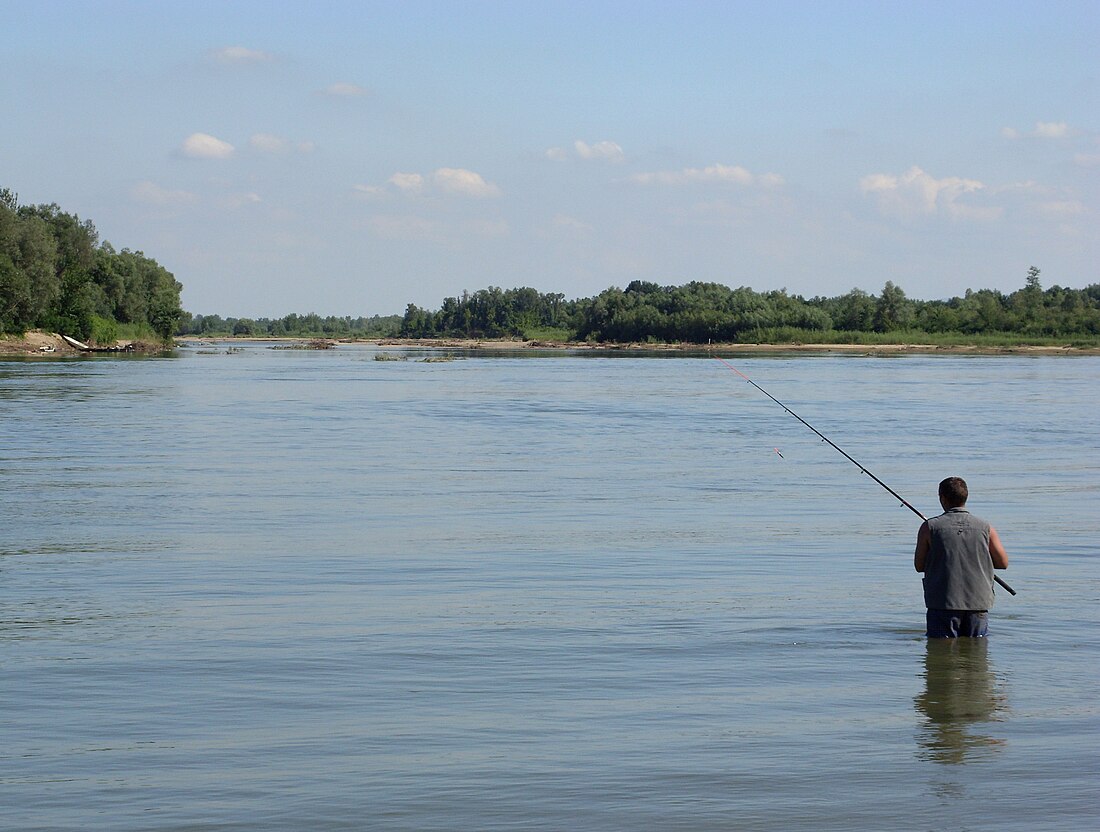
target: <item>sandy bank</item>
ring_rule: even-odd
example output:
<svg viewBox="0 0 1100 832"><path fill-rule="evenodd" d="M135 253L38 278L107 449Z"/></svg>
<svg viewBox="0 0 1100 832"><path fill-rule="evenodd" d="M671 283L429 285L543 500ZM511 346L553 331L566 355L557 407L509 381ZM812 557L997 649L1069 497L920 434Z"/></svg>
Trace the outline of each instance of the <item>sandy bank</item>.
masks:
<svg viewBox="0 0 1100 832"><path fill-rule="evenodd" d="M383 347L401 347L497 351L530 350L621 351L660 353L693 353L710 352L719 354L774 353L798 353L817 354L828 353L878 355L917 353L936 354L1009 355L1100 355L1100 348L1081 348L1069 346L992 346L896 344L869 345L865 344L696 344L688 343L668 344L530 341L501 339L459 339L453 338L421 339L386 338L382 339L338 339L334 343L368 344ZM313 338L282 338L243 336L226 336L212 337L184 336L176 338L176 344L193 346L218 342L252 342L256 343L307 342L318 340Z"/></svg>
<svg viewBox="0 0 1100 832"><path fill-rule="evenodd" d="M906 354L1041 355L1100 355L1100 348L1081 348L1069 346L1020 346L1002 347L957 345L953 346L906 344L867 345L863 344L740 344L730 345L615 343L530 341L500 339L344 339L334 343L352 343L371 344L381 347L405 347L497 351L522 350L562 350L629 351L660 353L688 353L711 352L719 354L782 353L877 355ZM0 335L0 355L47 357L77 356L81 352L63 340L58 334L33 330L21 335ZM179 345L195 346L216 341L271 343L290 342L307 343L318 340L313 338L285 338L230 336L207 338L195 336L182 336L174 340ZM159 351L159 345L135 344L138 351ZM121 348L133 342L119 341L116 345Z"/></svg>
<svg viewBox="0 0 1100 832"><path fill-rule="evenodd" d="M57 334L34 330L21 335L0 335L0 355L42 356L43 357L77 355L80 351L66 342Z"/></svg>
<svg viewBox="0 0 1100 832"><path fill-rule="evenodd" d="M681 343L677 344L560 342L504 340L430 339L384 339L364 342L385 346L426 347L459 349L508 350L547 349L697 353L704 352L720 354L781 353L903 354L908 353L996 355L1034 354L1039 355L1100 355L1100 348L1080 348L1068 346L1016 346L1004 347L960 345L954 346L903 344L868 345L864 344L706 344Z"/></svg>
<svg viewBox="0 0 1100 832"><path fill-rule="evenodd" d="M32 330L22 335L0 335L0 356L53 357L63 357L80 355L83 351L65 341L59 334L36 330ZM164 349L161 344L127 340L120 340L115 342L113 349L123 352L146 353L158 353Z"/></svg>

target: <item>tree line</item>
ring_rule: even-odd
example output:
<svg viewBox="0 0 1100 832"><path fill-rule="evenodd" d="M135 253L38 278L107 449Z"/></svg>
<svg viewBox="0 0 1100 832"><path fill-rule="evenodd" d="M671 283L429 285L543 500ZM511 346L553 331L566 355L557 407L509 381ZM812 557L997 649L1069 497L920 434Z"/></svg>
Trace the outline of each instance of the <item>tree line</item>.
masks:
<svg viewBox="0 0 1100 832"><path fill-rule="evenodd" d="M862 334L905 333L907 343L921 336L1014 336L1021 340L1072 339L1095 342L1100 335L1100 283L1081 289L1041 286L1039 269L1031 266L1021 289L1008 294L995 290L966 291L962 297L925 301L908 298L902 288L888 280L878 296L856 288L839 297L804 297L781 290L757 292L748 287L731 288L721 284L697 281L674 287L636 280L623 289L612 287L591 298L566 301L562 294L542 294L530 288L504 290L494 287L445 299L439 311L429 311L409 303L400 325L401 337L524 337L552 331L566 340L656 343L779 343L795 341L846 341Z"/></svg>
<svg viewBox="0 0 1100 832"><path fill-rule="evenodd" d="M402 320L400 315L361 317L341 316L321 316L315 313L303 314L294 313L278 318L223 318L219 315L185 314L177 329L177 334L210 337L222 335L263 337L376 338L396 337L399 333Z"/></svg>
<svg viewBox="0 0 1100 832"><path fill-rule="evenodd" d="M1012 293L983 289L945 300L917 301L889 280L877 296L857 288L837 297L806 297L780 290L757 292L750 288L695 281L678 286L635 280L624 289L609 287L594 297L568 300L560 293L542 293L532 288L488 288L445 299L438 310L430 311L409 303L403 316L320 316L313 313L254 319L188 314L180 306L181 285L170 272L140 251L118 250L100 240L92 222L61 210L58 205L20 205L16 194L0 188L0 334L42 328L103 344L114 341L123 326L131 336L149 332L166 339L178 335L361 338L409 337L530 338L631 343L731 343L840 342L895 333L911 344L919 339L1009 337L1023 341L1048 339L1100 343L1100 283L1077 289L1041 286L1039 269L1031 266L1021 287Z"/></svg>
<svg viewBox="0 0 1100 832"><path fill-rule="evenodd" d="M0 190L0 333L21 333L36 327L99 343L114 343L122 325L131 335L154 334L166 340L172 336L183 313L180 304L181 285L167 269L139 251L115 250L108 241L100 243L94 223L64 211L56 204L20 205L16 194L5 188Z"/></svg>

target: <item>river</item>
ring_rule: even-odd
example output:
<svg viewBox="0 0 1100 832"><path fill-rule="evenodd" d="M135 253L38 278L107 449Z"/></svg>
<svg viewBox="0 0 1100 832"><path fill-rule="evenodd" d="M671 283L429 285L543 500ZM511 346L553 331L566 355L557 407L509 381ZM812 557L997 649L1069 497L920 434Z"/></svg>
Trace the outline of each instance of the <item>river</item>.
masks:
<svg viewBox="0 0 1100 832"><path fill-rule="evenodd" d="M220 344L157 358L0 361L0 827L15 830L267 830L653 830L777 832L781 830L1077 830L1095 826L1100 796L1099 606L1100 357L753 355L729 360L927 514L936 509L936 482L951 474L969 480L972 511L994 522L1010 554L1014 598L999 590L987 641L927 644L912 549L919 520L850 462L716 360L599 353L454 353L347 345L321 352Z"/></svg>

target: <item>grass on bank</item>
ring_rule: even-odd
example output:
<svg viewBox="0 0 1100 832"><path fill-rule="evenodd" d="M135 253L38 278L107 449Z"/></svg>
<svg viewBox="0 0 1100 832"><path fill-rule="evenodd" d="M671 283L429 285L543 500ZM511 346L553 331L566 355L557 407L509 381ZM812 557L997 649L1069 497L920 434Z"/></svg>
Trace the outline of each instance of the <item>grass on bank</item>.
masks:
<svg viewBox="0 0 1100 832"><path fill-rule="evenodd" d="M118 341L137 341L151 343L159 343L163 340L148 323L121 323L96 315L92 315L92 330L88 340L92 345L102 347L111 347Z"/></svg>
<svg viewBox="0 0 1100 832"><path fill-rule="evenodd" d="M557 342L567 342L573 340L575 334L571 329L560 327L531 327L523 330L523 336L525 340L534 341Z"/></svg>
<svg viewBox="0 0 1100 832"><path fill-rule="evenodd" d="M739 343L784 344L849 344L873 346L878 345L904 344L930 346L1018 347L1027 346L1061 346L1081 348L1100 348L1100 337L1077 336L1065 337L1028 335L1019 333L995 333L971 334L959 332L931 333L920 330L904 330L884 332L860 332L829 330L804 330L786 327L748 331L739 339Z"/></svg>
<svg viewBox="0 0 1100 832"><path fill-rule="evenodd" d="M1100 337L1079 336L1065 337L1029 335L1005 332L978 334L957 332L931 333L920 330L899 330L879 333L875 332L827 330L807 330L790 327L780 327L744 331L735 343L788 345L811 344L817 345L842 344L874 346L903 344L924 346L1005 348L1031 346L1066 347L1085 349L1100 348ZM530 340L568 343L575 340L575 332L565 328L531 328L524 331L524 338ZM650 338L647 343L660 344L665 342Z"/></svg>

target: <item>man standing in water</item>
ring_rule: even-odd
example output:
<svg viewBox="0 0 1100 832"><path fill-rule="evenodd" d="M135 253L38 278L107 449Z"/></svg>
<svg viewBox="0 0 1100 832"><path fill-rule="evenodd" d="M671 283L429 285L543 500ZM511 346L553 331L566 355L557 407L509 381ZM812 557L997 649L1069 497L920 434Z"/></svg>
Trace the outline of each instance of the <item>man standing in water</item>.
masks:
<svg viewBox="0 0 1100 832"><path fill-rule="evenodd" d="M959 477L950 477L939 483L939 499L945 513L924 521L918 533L914 561L916 571L924 573L923 583L927 615L927 637L932 638L983 637L987 636L988 612L994 601L994 569L1008 568L1008 556L995 530L989 523L970 514L964 507L968 497L967 483Z"/></svg>

